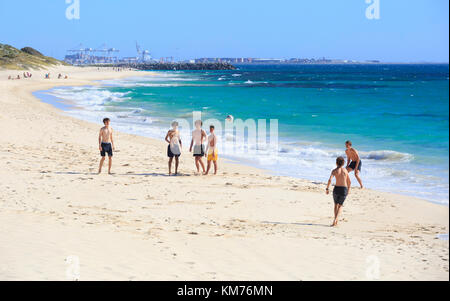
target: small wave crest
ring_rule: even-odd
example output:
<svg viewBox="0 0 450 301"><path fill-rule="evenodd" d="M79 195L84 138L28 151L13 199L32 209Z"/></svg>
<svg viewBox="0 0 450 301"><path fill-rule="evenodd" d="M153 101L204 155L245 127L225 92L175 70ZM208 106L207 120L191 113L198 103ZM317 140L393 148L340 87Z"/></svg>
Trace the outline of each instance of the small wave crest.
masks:
<svg viewBox="0 0 450 301"><path fill-rule="evenodd" d="M119 102L126 101L132 98L126 96L132 92L113 92L92 87L81 89L59 88L51 90L48 94L59 98L65 100L74 102L79 105L85 106L96 105L103 105L107 103L114 102Z"/></svg>
<svg viewBox="0 0 450 301"><path fill-rule="evenodd" d="M409 162L413 160L414 156L408 153L404 153L388 150L382 150L378 151L360 152L361 159L379 160L392 161L405 162Z"/></svg>

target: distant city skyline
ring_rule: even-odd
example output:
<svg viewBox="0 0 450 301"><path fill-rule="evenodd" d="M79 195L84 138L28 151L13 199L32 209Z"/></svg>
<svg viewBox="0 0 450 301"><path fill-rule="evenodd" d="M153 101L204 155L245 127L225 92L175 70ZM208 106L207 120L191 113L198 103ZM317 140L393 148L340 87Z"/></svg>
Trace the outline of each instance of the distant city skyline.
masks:
<svg viewBox="0 0 450 301"><path fill-rule="evenodd" d="M75 0L43 0L39 1L0 1L0 42L19 48L29 45L47 55L63 59L67 50L81 45L94 49L104 46L120 49L119 57L136 57L136 41L156 59L173 56L175 60L224 57L233 58L273 58L280 59L301 58L354 60L358 61L377 60L384 62L439 62L448 63L449 51L448 13L449 5L448 0L379 0L379 18L368 18L367 9L376 1L356 0L341 1L325 0L309 1L291 0L267 1L243 1L231 0L224 2L200 0L184 1L179 0L157 1L136 0L120 1L96 0L80 0L79 20L67 18L67 11Z"/></svg>

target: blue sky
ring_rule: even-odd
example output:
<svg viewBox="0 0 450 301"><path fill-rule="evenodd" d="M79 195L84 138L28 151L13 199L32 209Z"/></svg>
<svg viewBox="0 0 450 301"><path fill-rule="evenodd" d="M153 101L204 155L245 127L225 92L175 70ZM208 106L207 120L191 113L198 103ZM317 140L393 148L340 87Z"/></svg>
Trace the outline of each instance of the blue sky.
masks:
<svg viewBox="0 0 450 301"><path fill-rule="evenodd" d="M363 0L229 0L225 1L213 0L80 0L80 20L70 20L66 19L66 0L0 0L0 43L6 43L17 47L32 46L47 55L63 58L67 50L82 43L85 47L97 48L103 44L120 49L120 56L136 56L135 45L136 40L156 58L171 56L182 59L200 57L268 57L283 58L300 57L316 58L320 57L363 60L372 59L393 62L448 62L449 52L449 0L380 0L380 20L368 20L364 14L368 4Z"/></svg>

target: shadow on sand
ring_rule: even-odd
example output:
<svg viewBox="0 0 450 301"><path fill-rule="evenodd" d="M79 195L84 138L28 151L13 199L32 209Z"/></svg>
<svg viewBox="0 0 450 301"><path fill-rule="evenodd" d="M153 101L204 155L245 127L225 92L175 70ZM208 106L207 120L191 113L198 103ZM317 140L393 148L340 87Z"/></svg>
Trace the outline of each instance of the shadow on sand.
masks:
<svg viewBox="0 0 450 301"><path fill-rule="evenodd" d="M143 176L148 177L146 176L161 177L180 177L189 176L191 175L184 174L170 175L167 173L128 173L124 174L119 174L117 175L128 176Z"/></svg>
<svg viewBox="0 0 450 301"><path fill-rule="evenodd" d="M185 177L190 176L192 175L186 174L169 175L166 173L125 173L119 174L114 172L110 175L121 176L142 176L149 177L147 176L158 177ZM70 172L54 172L54 174L69 175L86 175L84 176L91 175L98 175L98 173L90 173L76 172L72 172L68 171ZM50 172L44 172L47 173L52 173ZM107 174L105 173L107 172L102 172L103 173Z"/></svg>
<svg viewBox="0 0 450 301"><path fill-rule="evenodd" d="M293 223L279 222L263 221L260 223L267 224L284 225L289 225L306 226L312 226L325 227L329 228L331 226L327 224L309 223Z"/></svg>
<svg viewBox="0 0 450 301"><path fill-rule="evenodd" d="M54 172L55 174L59 174L74 175L98 175L98 173L90 173L74 172ZM52 173L50 172L44 172L47 173Z"/></svg>

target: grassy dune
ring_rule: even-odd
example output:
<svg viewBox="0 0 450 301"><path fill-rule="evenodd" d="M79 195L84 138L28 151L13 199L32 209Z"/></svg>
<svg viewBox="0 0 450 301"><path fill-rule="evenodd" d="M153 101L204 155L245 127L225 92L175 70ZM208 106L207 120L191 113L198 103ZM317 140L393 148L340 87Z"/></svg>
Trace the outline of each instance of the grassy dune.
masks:
<svg viewBox="0 0 450 301"><path fill-rule="evenodd" d="M21 50L18 49L6 44L0 44L0 69L16 70L45 69L48 67L59 65L68 65L60 60L45 56L38 51L30 47L26 47Z"/></svg>

